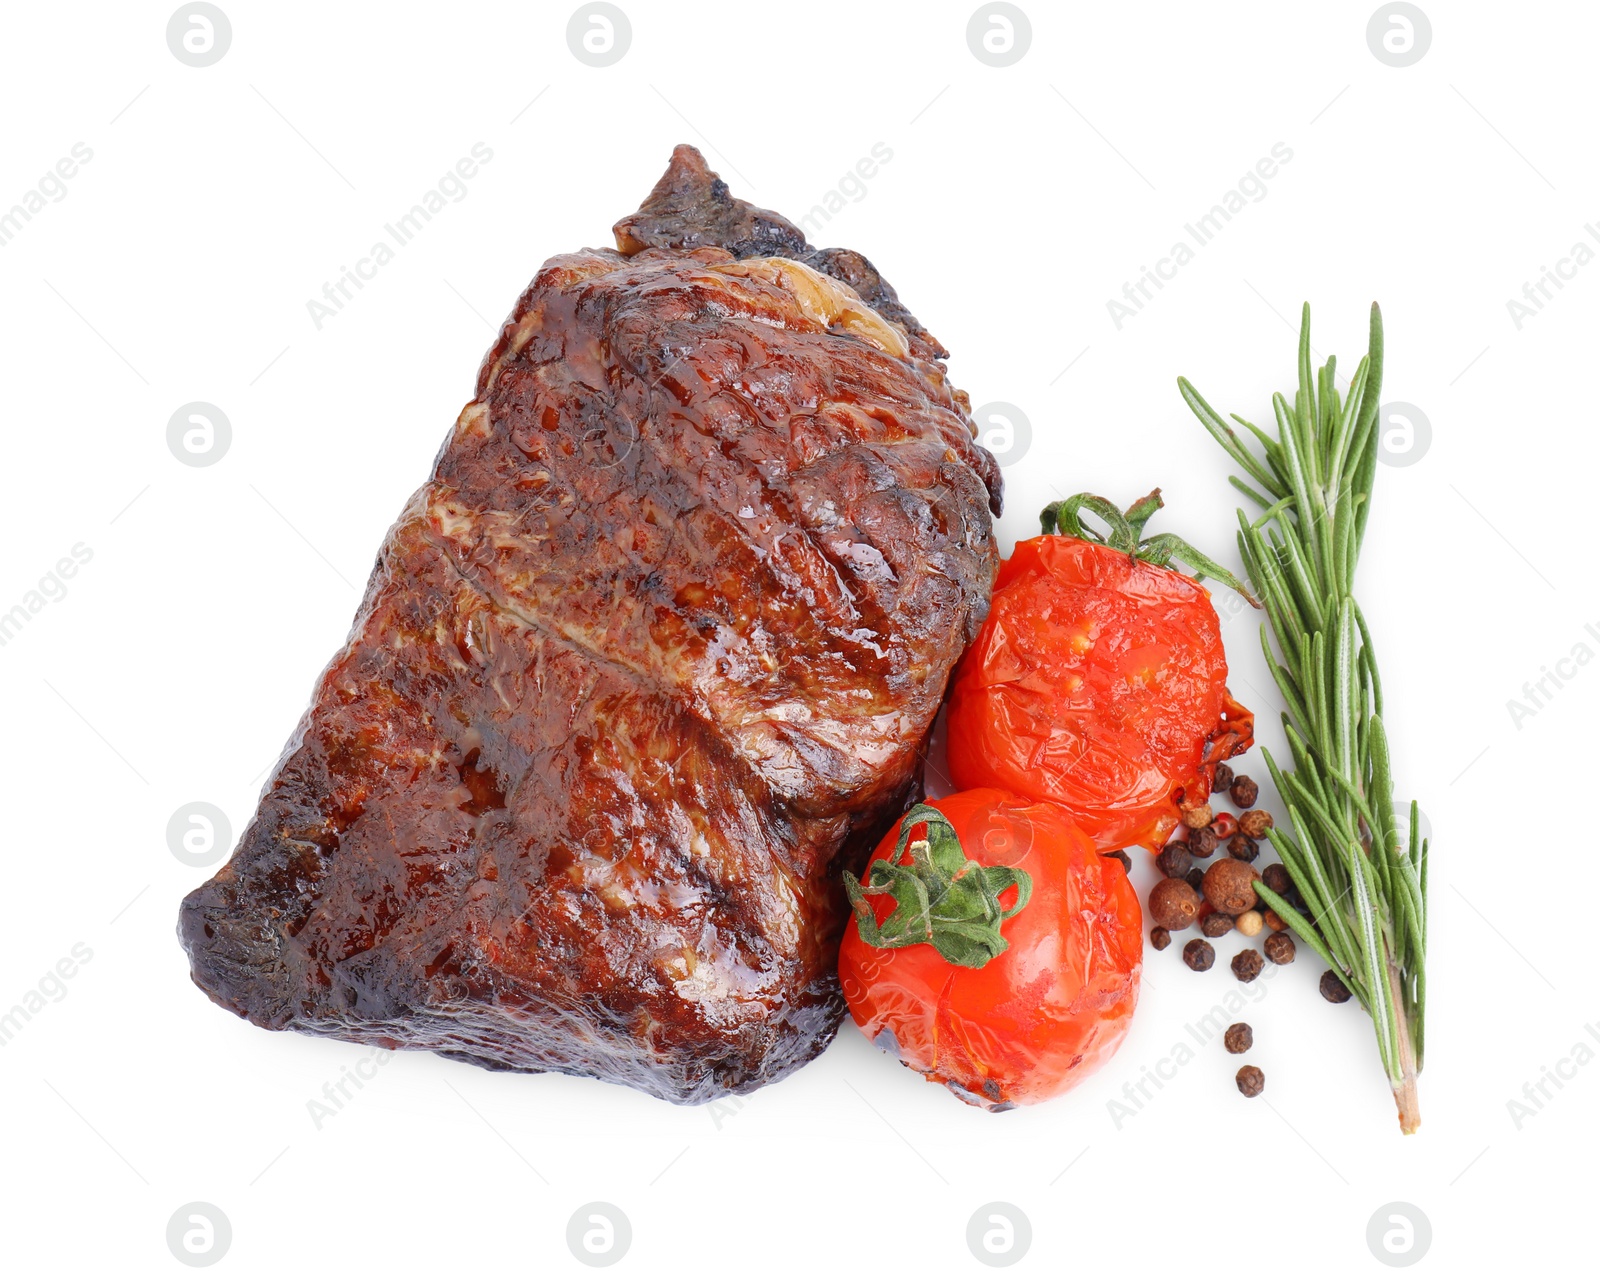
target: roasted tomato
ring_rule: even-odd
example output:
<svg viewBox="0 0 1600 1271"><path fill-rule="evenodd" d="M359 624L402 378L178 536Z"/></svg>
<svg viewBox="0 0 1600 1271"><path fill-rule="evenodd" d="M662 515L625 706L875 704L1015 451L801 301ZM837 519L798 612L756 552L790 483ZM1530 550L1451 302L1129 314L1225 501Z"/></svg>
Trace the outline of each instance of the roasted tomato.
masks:
<svg viewBox="0 0 1600 1271"><path fill-rule="evenodd" d="M974 1105L999 1110L1060 1095L1094 1070L1120 1045L1136 1004L1142 953L1142 918L1136 895L1119 861L1101 854L1062 808L990 789L976 789L917 805L875 850L864 879L845 878L854 913L841 945L840 980L853 1018L869 1039Z"/></svg>
<svg viewBox="0 0 1600 1271"><path fill-rule="evenodd" d="M948 759L951 778L958 787L990 786L1061 803L1104 851L1139 844L1156 851L1168 840L1185 804L1206 802L1215 765L1252 744L1252 716L1231 697L1226 686L1227 666L1216 612L1205 586L1165 565L1173 556L1244 590L1237 579L1169 534L1140 542L1138 532L1160 503L1158 490L1124 514L1090 495L1054 505L1043 514L1048 528L1069 530L1023 541L999 570L989 617L956 670L948 711ZM1087 541L1076 511L1086 504L1113 525L1111 541Z"/></svg>

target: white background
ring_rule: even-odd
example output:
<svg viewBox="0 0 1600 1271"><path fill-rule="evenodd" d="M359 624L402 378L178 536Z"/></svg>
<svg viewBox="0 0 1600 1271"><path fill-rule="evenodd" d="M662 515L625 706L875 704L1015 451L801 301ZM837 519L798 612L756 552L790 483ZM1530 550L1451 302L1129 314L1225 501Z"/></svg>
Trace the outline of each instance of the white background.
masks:
<svg viewBox="0 0 1600 1271"><path fill-rule="evenodd" d="M180 1204L217 1204L234 1228L226 1265L572 1266L564 1232L575 1207L607 1199L632 1220L631 1266L973 1265L964 1230L979 1205L1004 1199L1031 1218L1030 1267L1265 1261L1314 1267L1375 1266L1364 1232L1376 1208L1403 1199L1430 1217L1433 1266L1544 1263L1573 1252L1591 1193L1600 1063L1587 1066L1519 1129L1506 1104L1599 1025L1586 871L1594 745L1599 670L1581 666L1552 703L1517 727L1505 704L1581 642L1600 651L1588 489L1599 452L1592 385L1600 264L1588 266L1518 331L1505 304L1600 222L1593 7L1428 3L1433 45L1414 67L1384 66L1365 41L1372 5L1026 5L1033 43L1014 67L983 66L965 43L971 3L666 6L626 0L633 45L612 68L583 66L566 46L567 5L334 6L226 0L233 45L217 65L195 70L168 52L164 4L8 5L0 54L0 209L83 141L94 157L0 253L0 353L7 510L0 610L20 601L76 542L94 557L0 654L7 813L0 1013L20 1002L79 941L93 957L0 1051L0 1223L11 1265L174 1266L163 1232ZM1115 1125L1106 1105L1229 991L1230 936L1208 976L1152 953L1132 1034L1114 1063L1065 1099L998 1117L975 1112L871 1050L850 1025L816 1063L746 1101L685 1110L585 1079L493 1075L423 1054L399 1054L335 1117L315 1128L306 1105L362 1053L347 1045L249 1028L196 991L173 933L178 899L208 875L168 852L167 818L192 799L219 804L238 833L323 664L343 639L376 547L465 400L495 324L547 255L610 241L609 225L643 199L677 141L697 143L738 194L798 219L881 141L894 157L815 238L866 252L952 353L951 376L979 402L1014 402L1033 422L1032 450L1008 470L1003 547L1028 534L1053 491L1097 490L1124 503L1159 483L1170 505L1159 523L1234 561L1228 466L1173 389L1187 373L1218 407L1267 423L1269 393L1292 388L1298 304L1314 302L1314 344L1354 369L1374 297L1388 317L1387 400L1416 403L1432 422L1432 447L1411 467L1382 467L1358 587L1381 654L1400 792L1421 798L1433 826L1430 1033L1419 1136L1401 1138L1366 1018L1318 998L1316 960L1305 951L1249 1010L1267 1096L1243 1101L1214 1042L1136 1116ZM494 152L468 190L320 331L305 306L478 141ZM1280 141L1294 157L1247 208L1120 331L1106 304ZM167 418L195 399L227 412L233 446L215 467L183 467L166 448ZM1237 688L1278 738L1251 616L1226 621Z"/></svg>

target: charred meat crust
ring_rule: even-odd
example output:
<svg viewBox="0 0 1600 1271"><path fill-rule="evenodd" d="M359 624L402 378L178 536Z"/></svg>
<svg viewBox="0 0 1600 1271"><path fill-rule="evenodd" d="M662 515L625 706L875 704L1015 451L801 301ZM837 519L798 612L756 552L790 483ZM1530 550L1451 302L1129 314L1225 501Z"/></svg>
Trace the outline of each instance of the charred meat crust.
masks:
<svg viewBox="0 0 1600 1271"><path fill-rule="evenodd" d="M349 640L327 669L230 862L182 903L179 930L197 984L217 1002L261 1026L434 1052L494 1069L583 1073L688 1104L772 1082L812 1058L830 1039L842 1013L834 969L844 912L837 880L916 794L925 739L955 661L983 619L997 562L990 520L1000 482L938 360L944 352L862 256L811 249L791 223L733 198L693 149L682 146L643 208L617 225L619 248L554 257L517 302L431 475L387 535Z"/></svg>

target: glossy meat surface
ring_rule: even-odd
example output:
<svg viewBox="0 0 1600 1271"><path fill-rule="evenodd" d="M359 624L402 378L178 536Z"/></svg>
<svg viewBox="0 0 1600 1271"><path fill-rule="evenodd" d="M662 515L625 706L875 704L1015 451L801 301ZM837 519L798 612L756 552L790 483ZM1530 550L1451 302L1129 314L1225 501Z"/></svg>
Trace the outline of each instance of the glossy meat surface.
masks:
<svg viewBox="0 0 1600 1271"><path fill-rule="evenodd" d="M831 1037L843 1010L834 971L844 907L837 872L860 859L919 789L920 752L955 661L984 618L997 558L990 525L1000 483L937 359L944 354L862 256L811 249L788 221L735 200L692 148L681 147L644 207L615 228L619 247L552 258L516 304L433 471L387 535L348 643L327 669L231 861L183 902L179 929L197 985L259 1026L433 1051L489 1067L586 1074L690 1103L774 1081L816 1055Z"/></svg>

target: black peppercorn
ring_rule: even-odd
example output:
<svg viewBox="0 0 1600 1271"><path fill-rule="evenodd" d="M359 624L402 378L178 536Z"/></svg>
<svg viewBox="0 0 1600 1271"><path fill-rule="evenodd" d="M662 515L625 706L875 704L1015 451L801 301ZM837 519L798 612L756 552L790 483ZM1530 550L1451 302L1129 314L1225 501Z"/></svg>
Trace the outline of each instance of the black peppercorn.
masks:
<svg viewBox="0 0 1600 1271"><path fill-rule="evenodd" d="M1274 827L1274 819L1271 813L1264 809L1254 809L1244 812L1237 820L1237 832L1258 840L1267 836L1267 831Z"/></svg>
<svg viewBox="0 0 1600 1271"><path fill-rule="evenodd" d="M1156 862L1158 870L1168 878L1183 879L1194 866L1193 858L1182 842L1174 842L1168 844L1159 855Z"/></svg>
<svg viewBox="0 0 1600 1271"><path fill-rule="evenodd" d="M1350 1000L1352 995L1349 989L1334 971L1330 969L1324 972L1321 978L1319 986L1322 996L1332 1004L1341 1004Z"/></svg>
<svg viewBox="0 0 1600 1271"><path fill-rule="evenodd" d="M1253 1044L1253 1030L1249 1024L1241 1022L1230 1025L1224 1035L1224 1042L1226 1050L1232 1054L1241 1054L1249 1050Z"/></svg>
<svg viewBox="0 0 1600 1271"><path fill-rule="evenodd" d="M1187 841L1187 849L1192 857L1203 858L1211 856L1218 846L1219 836L1211 826L1190 830Z"/></svg>
<svg viewBox="0 0 1600 1271"><path fill-rule="evenodd" d="M1275 862L1265 867L1262 873L1263 882L1274 892L1282 897L1288 894L1292 885L1289 873L1283 864Z"/></svg>
<svg viewBox="0 0 1600 1271"><path fill-rule="evenodd" d="M1185 880L1197 893L1201 890L1204 875L1202 870L1197 867L1190 870Z"/></svg>
<svg viewBox="0 0 1600 1271"><path fill-rule="evenodd" d="M1207 971L1214 965L1215 957L1213 946L1204 939L1197 938L1189 941L1185 946L1183 952L1183 960L1190 969L1197 971Z"/></svg>
<svg viewBox="0 0 1600 1271"><path fill-rule="evenodd" d="M1158 950L1165 950L1171 943L1171 934L1166 927L1157 926L1152 929L1150 936L1152 946Z"/></svg>
<svg viewBox="0 0 1600 1271"><path fill-rule="evenodd" d="M1228 848L1230 855L1236 859L1249 863L1254 861L1259 854L1259 847L1257 841L1239 832L1228 841Z"/></svg>
<svg viewBox="0 0 1600 1271"><path fill-rule="evenodd" d="M1212 787L1214 793L1221 793L1230 789L1235 779L1233 771L1227 763L1220 763L1216 766Z"/></svg>
<svg viewBox="0 0 1600 1271"><path fill-rule="evenodd" d="M1259 785L1251 778L1241 774L1232 783L1229 791L1230 797L1236 806L1243 809L1251 808L1255 803L1259 794Z"/></svg>
<svg viewBox="0 0 1600 1271"><path fill-rule="evenodd" d="M1124 870L1125 876L1131 872L1131 859L1128 853L1123 850L1118 850L1109 854L1114 858L1118 860Z"/></svg>
<svg viewBox="0 0 1600 1271"><path fill-rule="evenodd" d="M1201 921L1201 930L1204 936L1214 938L1224 936L1235 928L1235 920L1232 916L1218 912L1214 912L1205 916Z"/></svg>
<svg viewBox="0 0 1600 1271"><path fill-rule="evenodd" d="M1236 1075L1236 1084L1241 1094L1248 1098L1253 1098L1261 1094L1264 1089L1264 1075L1261 1069L1253 1065L1247 1065L1239 1069Z"/></svg>
<svg viewBox="0 0 1600 1271"><path fill-rule="evenodd" d="M1259 976L1264 966L1264 960L1261 954L1254 949L1245 949L1231 960L1231 968L1236 978L1242 982L1249 983Z"/></svg>
<svg viewBox="0 0 1600 1271"><path fill-rule="evenodd" d="M1294 961L1296 954L1296 946L1291 936L1286 932L1275 932L1264 941L1264 950L1268 958L1277 965L1286 965Z"/></svg>

